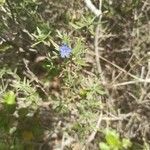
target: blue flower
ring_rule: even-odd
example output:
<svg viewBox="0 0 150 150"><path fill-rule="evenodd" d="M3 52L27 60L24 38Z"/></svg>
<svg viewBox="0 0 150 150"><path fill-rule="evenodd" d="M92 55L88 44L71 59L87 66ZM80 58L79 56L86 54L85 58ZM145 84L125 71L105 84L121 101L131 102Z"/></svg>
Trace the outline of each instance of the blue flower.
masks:
<svg viewBox="0 0 150 150"><path fill-rule="evenodd" d="M72 50L72 49L67 46L67 44L62 44L59 48L61 57L63 58L67 57L68 58L69 57Z"/></svg>

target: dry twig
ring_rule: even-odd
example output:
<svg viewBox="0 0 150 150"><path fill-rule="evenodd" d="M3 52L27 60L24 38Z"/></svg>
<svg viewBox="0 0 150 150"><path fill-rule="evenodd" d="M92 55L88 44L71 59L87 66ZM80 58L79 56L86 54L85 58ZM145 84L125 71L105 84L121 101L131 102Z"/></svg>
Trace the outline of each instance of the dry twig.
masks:
<svg viewBox="0 0 150 150"><path fill-rule="evenodd" d="M87 143L87 145L93 141L98 130L100 126L102 118L102 112L99 116L99 118L97 122L95 130L94 130L88 138Z"/></svg>
<svg viewBox="0 0 150 150"><path fill-rule="evenodd" d="M99 58L99 38L102 37L98 34L100 34L100 30L102 30L101 25L102 15L100 15L99 18L98 24L95 31L95 38L94 45L95 49L96 61L98 72L101 76L102 80L103 79L102 72L102 70ZM102 10L102 0L100 0L99 9L102 13L101 8Z"/></svg>
<svg viewBox="0 0 150 150"><path fill-rule="evenodd" d="M92 0L84 0L87 7L97 16L101 15L102 13L101 12L101 8L100 10L95 7L91 1Z"/></svg>
<svg viewBox="0 0 150 150"><path fill-rule="evenodd" d="M29 69L27 61L24 59L23 60L23 61L25 65L27 71L28 72L24 74L32 81L34 81L38 84L36 84L37 88L40 88L43 93L48 97L48 94L43 87L44 87L43 83L39 80L37 76Z"/></svg>

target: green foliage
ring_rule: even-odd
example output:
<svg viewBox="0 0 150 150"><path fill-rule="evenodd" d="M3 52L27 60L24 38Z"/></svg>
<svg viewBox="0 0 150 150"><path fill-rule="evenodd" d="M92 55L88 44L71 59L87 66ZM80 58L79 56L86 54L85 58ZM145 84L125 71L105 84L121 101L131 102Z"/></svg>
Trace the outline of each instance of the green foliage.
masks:
<svg viewBox="0 0 150 150"><path fill-rule="evenodd" d="M79 21L71 22L70 23L71 26L76 30L80 30L85 28L88 29L89 32L93 35L94 35L94 26L95 22L94 22L96 18L97 17L90 16L92 15L86 14L88 15L82 16L82 17Z"/></svg>
<svg viewBox="0 0 150 150"><path fill-rule="evenodd" d="M150 144L146 142L144 142L143 150L149 150L150 148Z"/></svg>
<svg viewBox="0 0 150 150"><path fill-rule="evenodd" d="M0 127L1 133L5 138L10 137L8 146L6 146L10 148L12 147L16 148L22 146L17 143L17 145L14 145L13 139L17 134L19 132L18 124L20 127L20 125L24 126L26 116L27 117L32 117L36 111L37 109L38 104L40 104L40 99L35 89L31 86L31 82L25 78L23 80L17 75L16 71L12 71L7 69L2 69L0 72L0 82L2 83L0 87L1 90L0 101L2 109L0 111L1 114L0 119ZM36 120L34 126L34 131L37 127L40 132L40 128L37 125L37 124ZM10 81L5 80L9 77L12 77ZM14 140L19 140L19 136L14 138L16 139ZM5 142L0 144L5 145L6 145ZM4 142L7 139L3 138ZM9 89L13 89L16 91L11 90ZM36 133L38 133L37 130ZM26 129L21 129L24 130Z"/></svg>
<svg viewBox="0 0 150 150"><path fill-rule="evenodd" d="M10 92L6 92L3 97L4 97L4 103L9 104L7 105L12 105L16 103L15 101L16 97L14 92L12 91L8 91Z"/></svg>
<svg viewBox="0 0 150 150"><path fill-rule="evenodd" d="M135 84L134 88L129 85L113 88L114 83L133 81L132 74L136 76L141 76L143 81L145 75L147 81L149 73L146 74L148 68L149 56L147 55L149 46L149 10L147 2L138 0L126 0L122 1L118 0L103 0L102 5L102 17L101 21L90 12L90 9L86 9L85 3L74 0L40 0L0 0L0 97L0 149L12 149L16 150L29 149L45 149L41 146L53 143L53 142L62 139L65 144L64 132L68 132L74 139L76 143L80 141L86 143L89 136L93 131L97 131L95 138L89 145L96 145L99 150L114 150L131 149L134 144L136 149L150 150L147 135L147 125L150 121L144 116L147 110L144 113L140 110L145 106L137 100L142 98L140 90L145 93L149 90L146 83ZM128 138L123 138L114 130L109 129L104 132L100 131L106 128L108 124L117 129L117 125L114 122L105 120L105 117L112 114L125 113L129 111L134 114L131 118L121 122L126 127L131 119L131 126L135 124L133 120L136 112L136 118L143 117L145 122L141 125L142 129L135 130L135 135L140 135L141 141L144 141L144 145L132 142ZM62 44L67 44L72 50L69 58L61 58L59 49ZM96 66L99 65L97 55L94 50L96 47L99 51L101 58L104 57L104 61L100 59L100 65L104 79L99 76ZM101 126L97 130L97 120L101 112L104 116L104 121L102 116ZM100 33L95 33L95 30L100 22ZM99 140L103 138L99 134L104 133L104 141L98 144ZM98 8L98 0L91 0L96 7ZM136 127L132 126L129 132L131 134ZM56 140L53 140L53 134L58 133ZM138 107L132 106L131 99L134 104L138 104ZM147 103L148 96L145 94L146 99L143 104ZM140 119L137 119L136 125L140 124ZM124 69L118 69L117 65ZM40 145L38 148L33 144ZM98 44L96 45L96 39Z"/></svg>
<svg viewBox="0 0 150 150"><path fill-rule="evenodd" d="M48 42L46 40L49 36L50 35L50 31L45 30L47 29L45 25L43 28L43 31L41 30L37 27L37 34L33 34L33 36L36 41L36 43L35 43L30 47L35 47L37 45L41 43L44 43L46 45Z"/></svg>
<svg viewBox="0 0 150 150"><path fill-rule="evenodd" d="M104 133L105 135L106 144L105 142L100 142L99 144L100 150L116 150L129 149L132 145L132 144L129 139L124 139L126 138L120 139L120 138L119 134L114 130L107 129Z"/></svg>
<svg viewBox="0 0 150 150"><path fill-rule="evenodd" d="M4 4L5 2L5 0L0 0L0 6Z"/></svg>
<svg viewBox="0 0 150 150"><path fill-rule="evenodd" d="M111 150L110 146L103 142L102 142L99 144L100 150Z"/></svg>
<svg viewBox="0 0 150 150"><path fill-rule="evenodd" d="M81 66L85 66L86 64L84 58L83 60L84 55L86 52L85 47L83 43L83 40L81 38L77 38L75 43L76 43L74 48L73 49L72 53L74 57L73 56L73 60L76 64L77 65L80 67Z"/></svg>

